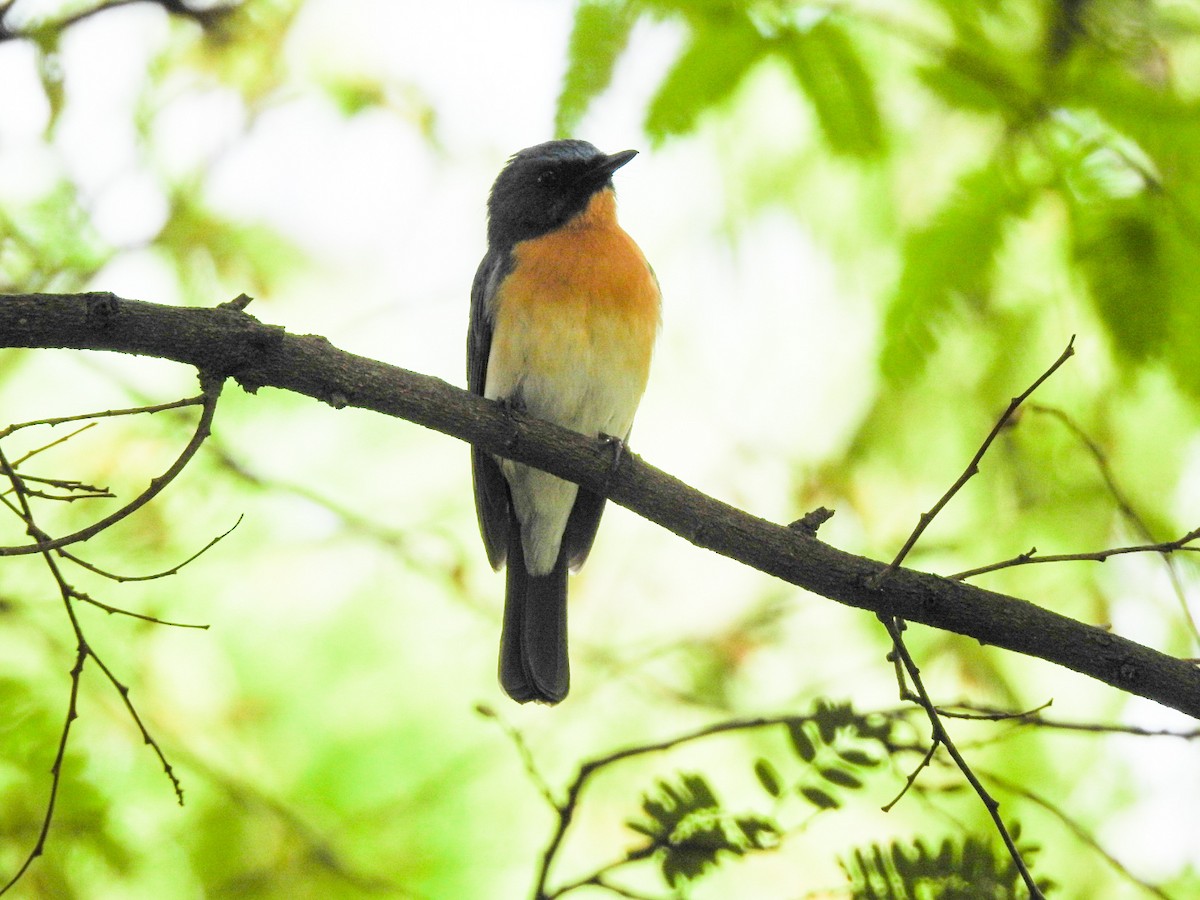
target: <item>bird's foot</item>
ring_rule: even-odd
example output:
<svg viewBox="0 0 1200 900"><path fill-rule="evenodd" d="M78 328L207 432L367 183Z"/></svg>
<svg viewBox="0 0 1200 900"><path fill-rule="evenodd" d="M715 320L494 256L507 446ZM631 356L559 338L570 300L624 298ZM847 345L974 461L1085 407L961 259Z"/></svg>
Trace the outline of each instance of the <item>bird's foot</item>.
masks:
<svg viewBox="0 0 1200 900"><path fill-rule="evenodd" d="M610 475L615 474L618 470L626 448L626 442L620 438L603 433L599 433L598 437L601 444L607 446L611 454L610 471Z"/></svg>

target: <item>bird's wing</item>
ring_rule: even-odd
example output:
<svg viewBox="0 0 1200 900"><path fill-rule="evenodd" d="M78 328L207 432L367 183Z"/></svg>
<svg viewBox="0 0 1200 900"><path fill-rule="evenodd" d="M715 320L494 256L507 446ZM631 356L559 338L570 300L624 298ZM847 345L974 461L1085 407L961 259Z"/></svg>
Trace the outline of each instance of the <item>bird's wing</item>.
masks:
<svg viewBox="0 0 1200 900"><path fill-rule="evenodd" d="M507 255L489 249L477 270L471 290L470 322L467 339L467 374L469 391L482 397L484 393L493 329L491 299L511 263ZM475 504L479 524L489 561L495 570L504 565L508 551L510 521L508 487L497 462L490 454L472 446L472 464Z"/></svg>

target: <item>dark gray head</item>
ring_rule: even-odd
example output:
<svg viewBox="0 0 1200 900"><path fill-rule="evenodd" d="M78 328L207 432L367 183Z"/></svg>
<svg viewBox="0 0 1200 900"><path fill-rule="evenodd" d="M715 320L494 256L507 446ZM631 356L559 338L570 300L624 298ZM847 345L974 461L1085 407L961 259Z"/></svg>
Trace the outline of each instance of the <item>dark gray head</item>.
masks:
<svg viewBox="0 0 1200 900"><path fill-rule="evenodd" d="M598 191L610 186L613 173L635 156L637 151L629 150L607 155L588 142L580 140L557 140L536 145L522 150L512 156L493 184L488 203L488 242L492 247L507 246L553 231L584 210L590 198Z"/></svg>

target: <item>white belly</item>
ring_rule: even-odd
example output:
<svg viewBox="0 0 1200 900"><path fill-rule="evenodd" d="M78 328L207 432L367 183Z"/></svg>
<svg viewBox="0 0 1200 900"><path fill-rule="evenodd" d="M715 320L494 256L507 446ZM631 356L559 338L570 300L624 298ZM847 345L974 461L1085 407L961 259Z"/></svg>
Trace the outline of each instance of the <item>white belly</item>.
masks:
<svg viewBox="0 0 1200 900"><path fill-rule="evenodd" d="M529 414L589 436L603 434L626 439L647 380L639 336L629 334L608 310L584 303L565 302L550 308L540 307L538 327L522 315L502 315L493 338L484 395L491 399L509 399L519 404ZM546 574L554 567L565 527L576 497L577 485L506 459L499 462L509 483L517 518L521 525L526 566L532 575ZM552 308L553 326L544 320Z"/></svg>

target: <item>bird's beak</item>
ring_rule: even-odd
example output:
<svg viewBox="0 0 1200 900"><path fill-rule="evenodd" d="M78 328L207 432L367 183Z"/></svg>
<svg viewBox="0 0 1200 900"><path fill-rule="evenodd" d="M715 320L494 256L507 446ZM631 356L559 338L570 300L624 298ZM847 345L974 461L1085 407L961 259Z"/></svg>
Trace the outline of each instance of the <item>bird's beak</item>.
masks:
<svg viewBox="0 0 1200 900"><path fill-rule="evenodd" d="M579 175L578 184L588 190L596 190L609 181L615 171L626 164L639 152L635 150L626 150L609 155L597 157L583 175Z"/></svg>
<svg viewBox="0 0 1200 900"><path fill-rule="evenodd" d="M602 176L605 179L611 177L613 173L633 159L637 154L638 150L624 150L604 157L598 161L593 171L598 178Z"/></svg>

